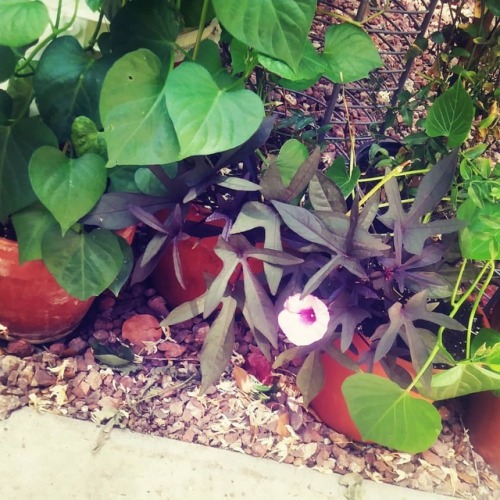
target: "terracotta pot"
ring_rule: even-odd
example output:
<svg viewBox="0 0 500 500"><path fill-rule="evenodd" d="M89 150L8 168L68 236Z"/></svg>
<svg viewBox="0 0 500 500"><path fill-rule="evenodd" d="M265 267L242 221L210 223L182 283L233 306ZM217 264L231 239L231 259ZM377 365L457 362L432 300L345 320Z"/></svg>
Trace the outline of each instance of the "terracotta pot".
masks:
<svg viewBox="0 0 500 500"><path fill-rule="evenodd" d="M213 235L201 237L191 236L184 240L178 242L178 247L185 288L182 287L176 276L173 257L173 244L169 244L152 275L153 286L163 296L170 307L175 307L199 297L206 291L206 275L216 277L223 268L223 262L214 252L220 232L224 225L224 221L220 219L204 223L204 219L210 213L193 206L189 213L187 220L205 225L208 233ZM251 266L254 273L262 272L263 267L260 261L252 259ZM243 274L239 265L230 279L230 284L234 284ZM199 232L203 232L203 228L198 227Z"/></svg>
<svg viewBox="0 0 500 500"><path fill-rule="evenodd" d="M468 430L470 441L474 448L494 470L498 474L500 474L500 397L496 397L491 391L468 395L465 399L464 418L464 424ZM492 311L491 316L491 327L500 331L500 301L498 301Z"/></svg>
<svg viewBox="0 0 500 500"><path fill-rule="evenodd" d="M20 265L18 247L16 242L0 238L0 323L8 328L7 340L22 339L34 344L58 340L72 332L79 324L90 307L94 298L82 301L70 296L56 281L47 269L42 260L30 261ZM126 229L117 232L130 243L135 232L135 227Z"/></svg>
<svg viewBox="0 0 500 500"><path fill-rule="evenodd" d="M324 371L324 384L321 391L311 403L311 407L324 423L333 429L356 441L363 441L360 432L350 416L348 408L341 389L343 383L346 378L354 374L355 372L345 367L336 361L330 356L325 353L321 354L321 361ZM352 359L357 361L359 354L369 351L369 341L359 334L355 334L352 343L359 353L358 356L349 350L345 353ZM387 378L385 371L380 363L375 363L373 369L373 373ZM398 359L398 364L409 372L414 373L411 363L402 359Z"/></svg>

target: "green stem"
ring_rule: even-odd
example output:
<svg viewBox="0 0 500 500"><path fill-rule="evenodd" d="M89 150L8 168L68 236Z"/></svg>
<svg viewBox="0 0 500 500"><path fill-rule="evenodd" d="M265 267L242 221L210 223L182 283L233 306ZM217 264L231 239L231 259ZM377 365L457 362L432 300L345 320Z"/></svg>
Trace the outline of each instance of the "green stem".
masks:
<svg viewBox="0 0 500 500"><path fill-rule="evenodd" d="M473 305L469 319L467 332L466 359L470 358L470 349L472 329L472 323L480 301L483 294L490 282L494 274L495 268L495 264L494 260L490 260L482 269L474 281L467 290L453 306L452 310L448 316L452 319L457 313L463 304L474 291L488 269L490 270ZM412 390L432 363L435 357L443 345L442 337L445 327L441 326L438 331L436 344L430 353L425 363L405 391L408 392ZM465 258L456 281L455 287L452 298L456 295L465 267L466 260Z"/></svg>
<svg viewBox="0 0 500 500"><path fill-rule="evenodd" d="M255 151L257 155L266 166L269 167L270 163L269 162L264 156L262 152L258 149L255 150Z"/></svg>
<svg viewBox="0 0 500 500"><path fill-rule="evenodd" d="M60 20L61 18L62 4L62 0L59 0L58 3L57 11L56 15L56 19L54 24L53 29L57 30L59 27Z"/></svg>
<svg viewBox="0 0 500 500"><path fill-rule="evenodd" d="M22 76L22 72L30 65L34 59L42 49L61 34L68 30L72 26L76 19L79 5L79 0L75 0L75 8L73 14L71 18L62 28L58 29L53 29L53 31L50 35L37 45L28 58L25 60L23 65L17 70L16 74Z"/></svg>
<svg viewBox="0 0 500 500"><path fill-rule="evenodd" d="M430 168L425 168L427 169L423 169L403 172L399 173L397 173L392 177L400 177L412 175L416 175L428 173L430 170ZM385 174L384 176L380 176L368 178L359 179L358 182L359 183L371 182L381 180L386 178Z"/></svg>
<svg viewBox="0 0 500 500"><path fill-rule="evenodd" d="M467 263L467 259L463 259L455 284L450 300L452 307L455 303L459 288L462 281L462 277L466 267Z"/></svg>
<svg viewBox="0 0 500 500"><path fill-rule="evenodd" d="M470 353L472 333L474 319L481 300L485 292L487 287L491 281L493 277L495 270L495 263L492 258L486 265L483 269L489 267L489 271L487 276L482 285L475 299L470 312L467 330L467 334L466 351L465 353L466 359L470 359Z"/></svg>
<svg viewBox="0 0 500 500"><path fill-rule="evenodd" d="M359 204L360 207L372 196L391 179L395 177L402 172L405 167L411 163L411 161L406 161L396 167L389 173L384 176L367 194L360 199ZM349 216L350 214L350 210L346 215Z"/></svg>
<svg viewBox="0 0 500 500"><path fill-rule="evenodd" d="M197 36L193 54L193 61L195 61L199 52L199 48L206 21L208 9L209 0L204 0L198 28Z"/></svg>
<svg viewBox="0 0 500 500"><path fill-rule="evenodd" d="M401 200L402 205L403 204L408 204L414 202L414 198L409 198L411 199L407 199ZM385 202L386 203L381 203L377 206L380 208L384 208L389 207L389 203Z"/></svg>
<svg viewBox="0 0 500 500"><path fill-rule="evenodd" d="M91 38L88 43L86 50L91 50L97 41L104 17L104 13L102 10L99 12L99 16L96 27L93 33Z"/></svg>

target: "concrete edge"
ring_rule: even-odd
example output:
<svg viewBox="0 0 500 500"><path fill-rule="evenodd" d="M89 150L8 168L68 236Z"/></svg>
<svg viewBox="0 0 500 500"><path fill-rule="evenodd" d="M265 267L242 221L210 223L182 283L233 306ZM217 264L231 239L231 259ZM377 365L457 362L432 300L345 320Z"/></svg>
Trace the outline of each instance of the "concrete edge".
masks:
<svg viewBox="0 0 500 500"><path fill-rule="evenodd" d="M41 414L28 407L11 414L10 418L0 423L0 469L2 473L0 492L3 500L59 498L80 500L149 499L185 500L201 498L205 500L270 498L275 499L336 499L369 500L387 497L393 500L435 500L449 497L361 479L358 475L323 474L317 471L253 457L235 452L165 438L134 433L128 430L113 429L109 438L98 451L93 451L99 441L102 429L92 423L46 413Z"/></svg>

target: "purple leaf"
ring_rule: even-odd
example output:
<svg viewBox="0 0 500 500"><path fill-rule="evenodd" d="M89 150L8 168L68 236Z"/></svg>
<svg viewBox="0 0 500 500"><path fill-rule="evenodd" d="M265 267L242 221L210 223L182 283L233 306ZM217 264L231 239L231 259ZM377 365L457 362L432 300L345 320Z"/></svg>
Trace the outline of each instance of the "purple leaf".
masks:
<svg viewBox="0 0 500 500"><path fill-rule="evenodd" d="M200 355L200 362L202 377L202 381L200 389L200 393L204 393L209 387L217 381L224 370L230 362L232 352L234 347L235 335L235 331L234 322L237 304L235 299L231 297L224 297L222 300L222 308L217 317L212 324L205 340Z"/></svg>
<svg viewBox="0 0 500 500"><path fill-rule="evenodd" d="M452 183L457 165L458 153L458 148L455 148L449 155L445 156L427 173L424 176L420 182L418 190L411 208L407 216L407 222L417 221L427 213L431 211L440 203L442 199L448 192Z"/></svg>
<svg viewBox="0 0 500 500"><path fill-rule="evenodd" d="M262 286L252 272L247 262L243 261L244 288L245 292L245 306L252 322L258 329L269 341L276 349L277 343L278 324L275 310L267 292Z"/></svg>
<svg viewBox="0 0 500 500"><path fill-rule="evenodd" d="M121 229L137 223L137 218L130 213L129 206L138 206L149 212L153 213L165 208L172 206L172 202L167 202L162 198L134 193L113 193L105 193L90 213L80 221L85 224L93 225L112 230Z"/></svg>

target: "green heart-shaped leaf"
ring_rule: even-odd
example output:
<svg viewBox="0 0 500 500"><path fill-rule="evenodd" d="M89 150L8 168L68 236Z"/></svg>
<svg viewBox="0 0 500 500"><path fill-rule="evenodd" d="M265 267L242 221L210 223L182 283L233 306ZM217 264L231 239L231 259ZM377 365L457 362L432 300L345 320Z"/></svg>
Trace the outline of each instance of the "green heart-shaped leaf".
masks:
<svg viewBox="0 0 500 500"><path fill-rule="evenodd" d="M425 124L427 134L432 137L444 136L448 138L448 145L451 149L460 146L466 139L470 131L474 116L474 106L470 97L463 87L461 82L457 81L454 85L436 99L429 109L427 118Z"/></svg>
<svg viewBox="0 0 500 500"><path fill-rule="evenodd" d="M325 48L323 54L323 59L325 66L325 75L335 83L349 83L367 77L371 71L383 65L383 62L374 43L366 32L362 29L351 24L346 23L329 27L325 36Z"/></svg>
<svg viewBox="0 0 500 500"><path fill-rule="evenodd" d="M495 226L500 220L500 205L497 203L485 202L480 209L474 202L472 198L467 198L460 206L457 212L458 219L468 222L467 226L461 229L459 235L459 240L462 257L477 260L481 260L498 259L500 255L500 231Z"/></svg>
<svg viewBox="0 0 500 500"><path fill-rule="evenodd" d="M281 61L262 54L257 55L259 62L268 70L282 77L279 83L295 90L302 90L307 88L314 84L325 71L324 63L322 58L315 48L310 40L306 40L302 54L296 71L294 71L285 63Z"/></svg>
<svg viewBox="0 0 500 500"><path fill-rule="evenodd" d="M454 398L478 392L490 390L500 390L500 374L482 367L482 363L465 362L432 376L431 388L429 396L438 400Z"/></svg>
<svg viewBox="0 0 500 500"><path fill-rule="evenodd" d="M195 155L210 154L227 150L238 146L250 138L260 125L264 116L264 110L263 103L257 95L248 90L224 90L219 88L213 78L205 68L198 64L185 62L174 70L167 79L165 96L168 111L172 119L181 149L180 157L184 158Z"/></svg>
<svg viewBox="0 0 500 500"><path fill-rule="evenodd" d="M43 145L57 146L57 140L49 128L36 118L26 118L9 127L0 125L0 221L4 222L9 215L29 205L35 201L36 197L31 187L28 171L29 160L34 150Z"/></svg>
<svg viewBox="0 0 500 500"><path fill-rule="evenodd" d="M134 262L134 257L132 249L125 239L120 237L118 239L120 246L122 252L123 258L122 266L117 276L113 282L108 287L111 292L117 297L123 287L127 281L133 268Z"/></svg>
<svg viewBox="0 0 500 500"><path fill-rule="evenodd" d="M296 139L289 139L282 146L276 160L276 164L280 173L284 185L287 187L301 166L307 159L309 155L306 146Z"/></svg>
<svg viewBox="0 0 500 500"><path fill-rule="evenodd" d="M105 167L105 161L98 155L89 153L77 159L71 159L56 148L44 145L33 153L29 166L29 174L33 189L40 200L54 216L61 226L63 234L76 222L91 210L105 190L107 181L107 171Z"/></svg>
<svg viewBox="0 0 500 500"><path fill-rule="evenodd" d="M58 228L57 222L50 212L40 203L35 203L12 215L12 219L19 248L19 257L20 263L37 259L42 259L42 242L46 232L53 226Z"/></svg>
<svg viewBox="0 0 500 500"><path fill-rule="evenodd" d="M236 38L260 52L285 62L294 70L297 70L304 45L312 23L317 2L309 0L260 0L256 2L252 0L213 0L213 5L218 18L225 28Z"/></svg>
<svg viewBox="0 0 500 500"><path fill-rule="evenodd" d="M93 58L85 52L74 37L64 36L53 41L44 52L37 66L34 78L34 87L37 97L37 105L44 120L54 131L61 142L70 139L71 125L76 116L85 115L100 126L100 119L98 111L99 98L102 84L104 77L112 63L112 59L108 57L97 59Z"/></svg>
<svg viewBox="0 0 500 500"><path fill-rule="evenodd" d="M73 231L68 231L63 237L57 227L47 231L42 243L42 253L44 262L50 272L59 284L71 295L81 300L85 300L90 297L99 295L115 280L122 267L124 259L117 236L112 231L97 229L89 233L79 234Z"/></svg>
<svg viewBox="0 0 500 500"><path fill-rule="evenodd" d="M128 2L118 11L111 24L111 44L113 52L120 55L142 48L152 50L167 67L174 50L175 42L181 28L181 20L173 0L142 0L138 1Z"/></svg>
<svg viewBox="0 0 500 500"><path fill-rule="evenodd" d="M421 452L429 448L436 440L441 430L441 419L438 411L430 402L417 398L406 392L393 382L378 376L366 373L357 373L347 378L342 385L342 390L351 416L359 430L363 438L404 452L413 453Z"/></svg>
<svg viewBox="0 0 500 500"><path fill-rule="evenodd" d="M101 93L100 110L108 151L108 166L123 165L140 165L163 164L175 162L179 155L179 146L173 125L165 104L164 91L164 70L158 57L147 49L141 49L121 57L111 68L105 79Z"/></svg>
<svg viewBox="0 0 500 500"><path fill-rule="evenodd" d="M0 18L2 21L2 28L0 31L0 45L4 45L12 47L20 47L31 43L41 36L49 22L49 16L47 8L42 1L34 0L2 0L0 3Z"/></svg>

